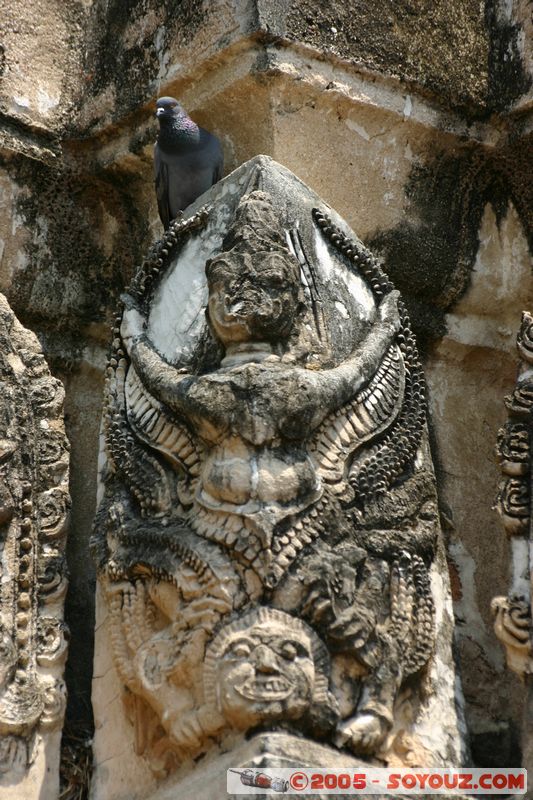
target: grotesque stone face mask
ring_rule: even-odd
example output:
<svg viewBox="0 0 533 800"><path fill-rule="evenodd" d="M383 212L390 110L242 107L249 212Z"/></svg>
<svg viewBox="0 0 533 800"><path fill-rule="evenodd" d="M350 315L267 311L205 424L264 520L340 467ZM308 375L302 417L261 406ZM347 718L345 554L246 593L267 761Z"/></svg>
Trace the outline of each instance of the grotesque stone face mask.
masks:
<svg viewBox="0 0 533 800"><path fill-rule="evenodd" d="M315 668L315 653L324 658L324 648L314 633L289 615L262 608L220 633L209 649L206 664L206 689L208 696L215 692L217 708L231 725L240 729L246 729L261 722L300 718L312 703L316 683Z"/></svg>

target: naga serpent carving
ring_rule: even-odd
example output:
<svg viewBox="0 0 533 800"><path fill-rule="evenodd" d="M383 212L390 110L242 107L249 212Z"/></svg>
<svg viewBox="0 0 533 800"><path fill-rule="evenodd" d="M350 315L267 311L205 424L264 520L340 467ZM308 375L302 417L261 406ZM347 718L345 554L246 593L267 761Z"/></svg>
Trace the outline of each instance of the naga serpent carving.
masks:
<svg viewBox="0 0 533 800"><path fill-rule="evenodd" d="M313 230L344 266L365 281L373 311L345 357L336 356L320 269L294 228L286 229L268 194L254 189L242 198L221 244L204 263L207 286L206 324L192 357L164 358L150 337L150 313L166 267L209 222L206 209L187 221L176 221L145 263L123 300L108 368L105 422L107 465L104 475L105 493L95 524L95 552L110 610L113 650L137 732L137 752L147 754L154 769L164 772L232 732L282 726L366 756L382 751L395 721L395 704L404 682L427 667L435 640L429 571L434 560L438 527L433 483L425 441L424 381L404 304L372 256L360 243L348 239L321 210L313 210Z"/></svg>

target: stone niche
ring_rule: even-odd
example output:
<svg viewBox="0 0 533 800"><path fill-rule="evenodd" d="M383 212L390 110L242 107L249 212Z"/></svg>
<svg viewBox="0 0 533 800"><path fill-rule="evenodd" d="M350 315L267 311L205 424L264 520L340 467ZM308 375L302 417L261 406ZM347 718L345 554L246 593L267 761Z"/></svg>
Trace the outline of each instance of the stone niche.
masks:
<svg viewBox="0 0 533 800"><path fill-rule="evenodd" d="M437 509L436 489L426 430L424 381L405 306L375 259L339 217L288 170L259 155L219 183L175 221L141 266L118 310L107 374L101 457L101 496L92 544L99 574L94 694L96 720L94 800L189 796L208 799L225 794L227 767L361 764L458 767L464 758L460 698L451 649L453 619Z"/></svg>
<svg viewBox="0 0 533 800"><path fill-rule="evenodd" d="M0 800L34 800L57 797L59 789L59 750L66 695L63 672L67 651L68 632L63 619L63 603L67 585L64 551L70 501L68 490L69 449L64 430L63 413L64 390L61 382L51 376L36 336L21 326L4 297L0 295L0 676Z"/></svg>

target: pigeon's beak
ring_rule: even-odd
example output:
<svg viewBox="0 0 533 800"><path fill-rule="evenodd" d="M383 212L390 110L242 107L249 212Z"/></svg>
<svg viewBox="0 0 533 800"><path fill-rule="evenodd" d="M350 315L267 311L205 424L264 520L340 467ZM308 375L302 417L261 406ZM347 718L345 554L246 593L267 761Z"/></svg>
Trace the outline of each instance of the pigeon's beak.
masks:
<svg viewBox="0 0 533 800"><path fill-rule="evenodd" d="M159 117L165 113L165 109L160 107L156 109L155 114L156 117Z"/></svg>

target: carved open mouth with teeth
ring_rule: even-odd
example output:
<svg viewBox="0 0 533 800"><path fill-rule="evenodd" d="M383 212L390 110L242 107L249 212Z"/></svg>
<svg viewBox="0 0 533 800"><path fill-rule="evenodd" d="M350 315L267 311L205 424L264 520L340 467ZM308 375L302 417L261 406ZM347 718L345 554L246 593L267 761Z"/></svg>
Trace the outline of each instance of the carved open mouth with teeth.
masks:
<svg viewBox="0 0 533 800"><path fill-rule="evenodd" d="M262 678L257 676L247 680L239 686L235 687L236 692L247 699L254 701L267 702L283 700L291 694L293 687L289 681L282 677L266 677Z"/></svg>

